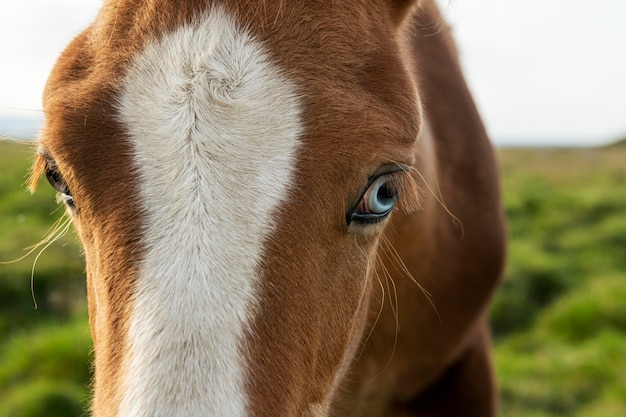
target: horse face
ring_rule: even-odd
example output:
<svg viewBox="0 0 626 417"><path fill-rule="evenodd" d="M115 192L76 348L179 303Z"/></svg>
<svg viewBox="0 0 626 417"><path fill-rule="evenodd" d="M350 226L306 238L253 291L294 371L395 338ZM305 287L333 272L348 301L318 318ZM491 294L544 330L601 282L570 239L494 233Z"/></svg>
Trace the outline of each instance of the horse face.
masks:
<svg viewBox="0 0 626 417"><path fill-rule="evenodd" d="M85 248L91 325L95 344L95 410L118 410L121 415L174 415L174 410L182 415L325 415L334 393L357 350L366 321L379 236L400 201L415 198L411 169L420 122L417 93L398 43L397 14L386 5L356 10L347 3L329 13L300 6L263 14L228 6L188 7L183 10L136 10L122 2L120 11L107 4L94 24L68 47L53 70L44 97L47 122L41 140L39 166L62 195Z"/></svg>

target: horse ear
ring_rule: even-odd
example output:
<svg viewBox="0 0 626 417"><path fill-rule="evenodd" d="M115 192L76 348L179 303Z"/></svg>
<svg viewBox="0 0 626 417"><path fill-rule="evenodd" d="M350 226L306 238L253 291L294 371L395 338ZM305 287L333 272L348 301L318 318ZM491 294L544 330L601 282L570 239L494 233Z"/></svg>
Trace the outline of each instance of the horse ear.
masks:
<svg viewBox="0 0 626 417"><path fill-rule="evenodd" d="M392 10L394 20L398 25L402 23L411 10L421 1L419 0L388 0Z"/></svg>

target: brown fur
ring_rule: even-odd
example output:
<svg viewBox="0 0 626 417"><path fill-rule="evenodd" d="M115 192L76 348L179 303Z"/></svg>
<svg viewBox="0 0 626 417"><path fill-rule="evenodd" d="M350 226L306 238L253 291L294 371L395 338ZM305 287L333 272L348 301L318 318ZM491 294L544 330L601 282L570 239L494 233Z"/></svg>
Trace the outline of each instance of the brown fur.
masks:
<svg viewBox="0 0 626 417"><path fill-rule="evenodd" d="M247 361L250 416L320 416L328 406L332 416L494 416L496 405L485 309L501 272L504 255L503 225L496 169L490 145L464 82L450 35L432 1L330 1L268 1L223 3L271 52L272 58L298 86L304 102L305 130L294 190L287 205L277 214L278 227L266 248L258 312L242 354ZM106 2L95 23L69 45L52 72L44 96L47 125L40 141L44 153L55 160L78 203L74 221L85 248L91 324L95 345L94 416L115 415L125 360L125 341L135 274L142 252L141 219L131 158L123 128L116 121L114 102L128 63L148 41L192 19L208 7L207 1L111 0ZM420 209L412 213L395 212L387 224L365 234L345 223L345 213L358 199L370 175L389 162L413 167L413 180L420 188ZM405 197L417 198L409 186Z"/></svg>

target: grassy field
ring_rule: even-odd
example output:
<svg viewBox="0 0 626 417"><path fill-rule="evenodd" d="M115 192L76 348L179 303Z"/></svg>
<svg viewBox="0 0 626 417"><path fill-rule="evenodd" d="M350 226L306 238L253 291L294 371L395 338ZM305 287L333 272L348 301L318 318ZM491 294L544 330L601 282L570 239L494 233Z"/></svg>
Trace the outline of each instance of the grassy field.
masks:
<svg viewBox="0 0 626 417"><path fill-rule="evenodd" d="M503 416L595 416L599 417L626 416L626 145L599 149L556 150L538 149L500 151L506 209L509 221L509 261L505 280L493 304L492 321L497 343L496 363L502 391Z"/></svg>
<svg viewBox="0 0 626 417"><path fill-rule="evenodd" d="M86 320L86 293L84 281L84 268L77 242L70 231L46 249L38 259L34 272L33 287L37 308L31 295L31 272L35 258L43 246L21 261L0 265L0 387L0 417L81 416L88 400L89 359L91 342ZM34 151L33 147L22 143L0 142L0 164L2 172L0 176L0 262L13 260L27 253L24 249L42 241L57 219L61 219L63 212L56 203L52 188L45 183L33 197L26 190L24 182Z"/></svg>
<svg viewBox="0 0 626 417"><path fill-rule="evenodd" d="M567 150L533 149L507 149L499 151L510 237L509 260L505 279L493 303L492 322L496 345L495 358L501 389L502 417L572 416L599 417L626 416L626 231L626 146L612 148ZM90 339L87 325L83 265L79 247L71 230L47 249L38 260L34 275L34 293L39 307L35 310L31 294L31 268L38 250L22 261L0 266L0 416L80 416L88 402ZM26 145L0 141L0 261L12 260L24 254L23 248L39 243L54 222L62 216L50 187L46 184L32 197L22 186L33 149Z"/></svg>

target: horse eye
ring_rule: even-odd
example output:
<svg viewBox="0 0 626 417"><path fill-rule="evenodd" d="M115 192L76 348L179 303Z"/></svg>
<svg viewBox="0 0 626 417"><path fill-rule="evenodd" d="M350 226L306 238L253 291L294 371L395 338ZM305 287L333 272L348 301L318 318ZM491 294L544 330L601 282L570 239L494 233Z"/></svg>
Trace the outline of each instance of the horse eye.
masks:
<svg viewBox="0 0 626 417"><path fill-rule="evenodd" d="M60 193L60 196L64 203L71 207L74 207L74 202L73 197L70 190L62 176L58 170L49 163L48 164L45 171L47 180L52 186L56 190Z"/></svg>
<svg viewBox="0 0 626 417"><path fill-rule="evenodd" d="M399 191L397 187L390 178L390 174L378 176L370 185L362 196L358 204L349 217L348 222L355 221L370 224L379 222L383 220L390 214L394 207L399 195Z"/></svg>

